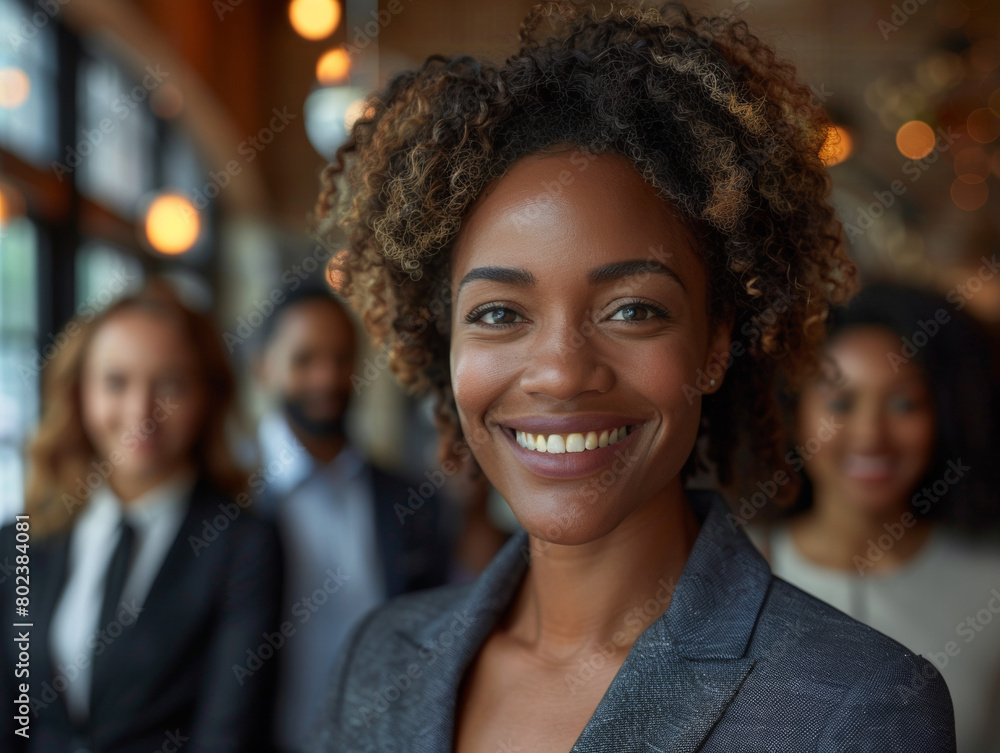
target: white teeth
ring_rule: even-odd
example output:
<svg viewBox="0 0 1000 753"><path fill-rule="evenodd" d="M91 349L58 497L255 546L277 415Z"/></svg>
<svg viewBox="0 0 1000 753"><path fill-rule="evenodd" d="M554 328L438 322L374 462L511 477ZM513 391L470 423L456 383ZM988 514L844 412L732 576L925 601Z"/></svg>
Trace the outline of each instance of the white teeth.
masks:
<svg viewBox="0 0 1000 753"><path fill-rule="evenodd" d="M553 454L564 454L566 451L566 445L564 437L555 433L554 435L549 435L546 439L546 451Z"/></svg>
<svg viewBox="0 0 1000 753"><path fill-rule="evenodd" d="M600 448L613 444L627 437L629 433L627 425L610 431L606 430L599 433L592 431L585 433L581 432L565 435L555 434L547 435L530 433L515 429L515 437L518 444L526 449L538 452L556 454L577 453Z"/></svg>

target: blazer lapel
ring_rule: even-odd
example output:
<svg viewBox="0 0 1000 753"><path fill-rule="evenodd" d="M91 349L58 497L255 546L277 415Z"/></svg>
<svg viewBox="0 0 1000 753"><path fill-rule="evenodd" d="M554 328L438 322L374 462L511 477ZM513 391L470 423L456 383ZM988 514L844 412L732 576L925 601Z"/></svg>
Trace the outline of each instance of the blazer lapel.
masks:
<svg viewBox="0 0 1000 753"><path fill-rule="evenodd" d="M448 753L452 752L456 706L464 675L512 599L529 564L521 549L527 545L527 534L521 532L510 539L454 608L437 616L415 634L400 632L402 652L390 662L394 672L414 665L421 671L407 695L418 699L420 712L416 713L386 715L392 718L381 730L380 749L393 749L401 739L411 741L412 750L422 753Z"/></svg>
<svg viewBox="0 0 1000 753"><path fill-rule="evenodd" d="M725 502L715 493L688 489L687 496L703 525L673 594L669 608L639 636L600 704L573 747L574 752L670 751L676 753L696 751L717 722L755 664L744 655L771 581L770 569L743 534L727 522ZM453 610L439 614L414 635L402 629L387 661L381 687L388 688L409 668L420 671L405 695L417 705L407 713L385 713L376 733L383 750L406 740L419 753L451 753L456 710L464 674L510 603L527 570L527 533L514 535Z"/></svg>
<svg viewBox="0 0 1000 753"><path fill-rule="evenodd" d="M114 702L109 700L116 675L131 672L127 656L139 648L132 641L138 623L142 623L141 631L147 635L160 629L158 625L146 625L150 621L142 616L146 611L166 601L176 606L175 621L169 628L174 632L183 631L185 622L195 610L185 608L184 596L198 590L190 578L182 577L191 570L196 558L189 541L189 536L198 536L208 512L205 508L208 491L200 478L188 495L188 506L177 533L167 550L162 563L152 582L141 607L137 609L137 615L126 624L119 622L113 628L118 634L108 631L101 655L94 657L91 697L92 712L97 712L99 706ZM108 626L100 626L104 631Z"/></svg>
<svg viewBox="0 0 1000 753"><path fill-rule="evenodd" d="M640 635L607 692L572 750L581 752L616 750L692 752L700 747L752 669L754 661L744 655L771 582L770 568L741 531L728 523L724 501L715 493L688 489L688 497L703 525L674 591L668 610Z"/></svg>

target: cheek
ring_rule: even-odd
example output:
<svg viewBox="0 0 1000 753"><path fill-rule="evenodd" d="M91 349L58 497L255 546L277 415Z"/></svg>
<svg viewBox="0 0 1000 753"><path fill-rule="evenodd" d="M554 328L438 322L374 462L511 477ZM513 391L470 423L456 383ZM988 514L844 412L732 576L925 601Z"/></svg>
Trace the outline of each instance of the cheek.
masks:
<svg viewBox="0 0 1000 753"><path fill-rule="evenodd" d="M202 430L205 418L206 402L203 396L185 398L178 406L161 424L161 428L175 445L187 445L193 443Z"/></svg>
<svg viewBox="0 0 1000 753"><path fill-rule="evenodd" d="M902 450L913 463L918 463L923 467L930 461L936 437L936 429L933 415L927 413L899 419L893 422L893 436L896 446Z"/></svg>
<svg viewBox="0 0 1000 753"><path fill-rule="evenodd" d="M87 432L91 434L103 434L114 428L116 424L116 408L114 399L96 390L83 389L81 401L81 413L83 424Z"/></svg>
<svg viewBox="0 0 1000 753"><path fill-rule="evenodd" d="M466 422L476 423L492 402L505 391L511 371L510 359L504 359L497 348L478 348L473 344L455 344L451 351L451 379L456 405L464 428L468 428Z"/></svg>

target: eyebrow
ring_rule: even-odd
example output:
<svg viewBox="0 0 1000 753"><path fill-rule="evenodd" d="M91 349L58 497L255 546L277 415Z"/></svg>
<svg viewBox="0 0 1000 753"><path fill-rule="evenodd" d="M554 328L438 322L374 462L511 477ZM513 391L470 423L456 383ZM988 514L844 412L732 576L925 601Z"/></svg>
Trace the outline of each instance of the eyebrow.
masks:
<svg viewBox="0 0 1000 753"><path fill-rule="evenodd" d="M674 271L658 261L647 259L617 262L594 269L588 275L588 283L592 285L602 284L627 277L650 273L661 274L672 279L686 291L686 287ZM475 267L461 279L458 288L460 289L467 283L479 280L492 281L522 287L530 287L536 284L536 278L527 270L523 268L497 267Z"/></svg>
<svg viewBox="0 0 1000 753"><path fill-rule="evenodd" d="M588 276L588 281L592 284L599 284L635 275L652 273L664 275L674 280L686 292L685 285L674 271L660 262L650 259L626 261L609 264L591 271Z"/></svg>
<svg viewBox="0 0 1000 753"><path fill-rule="evenodd" d="M483 280L496 282L523 287L530 287L536 283L536 279L528 270L521 268L491 267L478 267L473 269L463 277L459 284L459 288L472 281Z"/></svg>

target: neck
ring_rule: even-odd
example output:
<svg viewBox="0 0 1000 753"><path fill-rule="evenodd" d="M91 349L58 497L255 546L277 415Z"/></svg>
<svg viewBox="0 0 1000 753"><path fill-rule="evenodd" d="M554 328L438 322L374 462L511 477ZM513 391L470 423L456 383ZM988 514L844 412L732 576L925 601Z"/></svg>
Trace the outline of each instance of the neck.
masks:
<svg viewBox="0 0 1000 753"><path fill-rule="evenodd" d="M193 464L187 463L166 470L145 475L130 476L120 473L112 474L107 481L111 489L122 504L127 506L143 495L167 481L183 470L193 470Z"/></svg>
<svg viewBox="0 0 1000 753"><path fill-rule="evenodd" d="M932 526L913 514L905 499L878 509L865 509L852 504L835 491L816 488L813 507L793 526L792 533L804 554L820 564L840 569L864 572L889 570L902 564L917 554L929 535Z"/></svg>
<svg viewBox="0 0 1000 753"><path fill-rule="evenodd" d="M640 633L667 609L675 586L697 536L699 526L678 480L667 493L652 500L600 540L577 546L550 545L531 537L531 565L508 621L511 635L540 654L562 661L582 651L594 650L594 644L615 646L618 652L626 653Z"/></svg>

